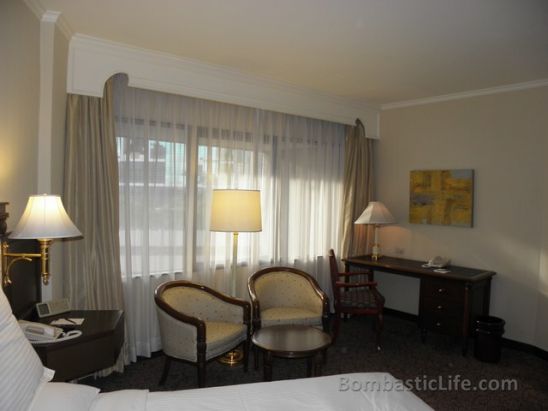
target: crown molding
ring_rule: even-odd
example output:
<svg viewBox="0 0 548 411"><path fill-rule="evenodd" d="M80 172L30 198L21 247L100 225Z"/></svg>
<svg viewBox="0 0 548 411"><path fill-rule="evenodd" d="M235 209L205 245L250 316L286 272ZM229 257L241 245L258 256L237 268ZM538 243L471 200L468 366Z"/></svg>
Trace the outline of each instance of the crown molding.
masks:
<svg viewBox="0 0 548 411"><path fill-rule="evenodd" d="M24 2L40 21L52 22L56 24L67 40L70 40L74 32L73 31L61 12L46 10L42 5L39 0L24 0Z"/></svg>
<svg viewBox="0 0 548 411"><path fill-rule="evenodd" d="M38 0L24 0L24 2L27 6L35 15L40 21L46 10L41 4Z"/></svg>
<svg viewBox="0 0 548 411"><path fill-rule="evenodd" d="M62 14L63 13L58 13L58 18L55 20L56 25L67 40L70 40L72 36L74 33L67 21ZM46 14L51 13L56 13L58 12L55 12L47 11Z"/></svg>
<svg viewBox="0 0 548 411"><path fill-rule="evenodd" d="M488 95L517 91L528 89L548 86L548 79L541 79L537 80L487 88L449 94L424 98L410 100L384 104L381 105L381 110L387 110L422 105L469 98Z"/></svg>
<svg viewBox="0 0 548 411"><path fill-rule="evenodd" d="M354 124L357 117L365 124L368 137L378 139L379 107L337 96L323 94L316 91L271 79L257 76L224 66L211 64L170 54L136 47L76 33L70 40L67 86L68 93L102 97L104 84L115 73L124 73L128 75L130 86L177 94L308 117L346 124Z"/></svg>

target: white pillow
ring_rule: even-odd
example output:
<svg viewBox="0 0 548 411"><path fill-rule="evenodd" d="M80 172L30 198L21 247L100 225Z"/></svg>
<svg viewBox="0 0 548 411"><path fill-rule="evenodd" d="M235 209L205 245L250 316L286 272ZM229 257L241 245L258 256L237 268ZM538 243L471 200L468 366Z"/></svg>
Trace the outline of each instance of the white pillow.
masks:
<svg viewBox="0 0 548 411"><path fill-rule="evenodd" d="M44 384L37 393L31 406L29 411L89 411L91 405L98 395L99 389L90 386L65 383L55 383L50 383Z"/></svg>
<svg viewBox="0 0 548 411"><path fill-rule="evenodd" d="M53 372L43 366L38 356L24 335L15 318L12 314L11 308L0 285L0 404L0 410L21 411L27 411L42 382L51 380Z"/></svg>

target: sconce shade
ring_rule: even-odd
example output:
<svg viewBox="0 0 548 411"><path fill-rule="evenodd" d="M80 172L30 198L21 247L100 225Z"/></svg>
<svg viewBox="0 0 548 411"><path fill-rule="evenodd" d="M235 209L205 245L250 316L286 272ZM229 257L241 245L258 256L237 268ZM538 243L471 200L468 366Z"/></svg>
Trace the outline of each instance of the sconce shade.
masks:
<svg viewBox="0 0 548 411"><path fill-rule="evenodd" d="M256 190L246 190L218 189L213 191L211 215L210 231L229 232L258 232L262 230L261 206L260 201L260 191Z"/></svg>
<svg viewBox="0 0 548 411"><path fill-rule="evenodd" d="M13 239L51 239L77 237L82 235L70 219L66 212L59 196L43 194L30 196L25 210L17 225L9 237Z"/></svg>
<svg viewBox="0 0 548 411"><path fill-rule="evenodd" d="M371 201L363 212L360 216L355 222L355 224L364 224L379 225L390 224L395 223L395 219L388 209L381 202L375 201Z"/></svg>

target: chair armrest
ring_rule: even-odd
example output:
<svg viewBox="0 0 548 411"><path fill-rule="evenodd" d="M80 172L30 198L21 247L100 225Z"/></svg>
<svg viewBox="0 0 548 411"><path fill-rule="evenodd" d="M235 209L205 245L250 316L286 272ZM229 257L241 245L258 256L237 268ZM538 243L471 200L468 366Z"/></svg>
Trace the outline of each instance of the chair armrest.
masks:
<svg viewBox="0 0 548 411"><path fill-rule="evenodd" d="M156 293L155 296L155 301L157 309L160 333L162 340L162 348L165 353L170 356L191 361L197 361L198 355L198 347L205 347L206 337L206 329L205 322L196 317L191 316L181 313L173 308Z"/></svg>
<svg viewBox="0 0 548 411"><path fill-rule="evenodd" d="M162 342L162 349L166 355L172 357L194 362L198 360L200 348L206 348L206 330L205 323L197 318L185 316L193 320L188 321L180 316L174 316L157 304L156 307L158 319L160 334Z"/></svg>
<svg viewBox="0 0 548 411"><path fill-rule="evenodd" d="M350 272L342 272L338 273L338 276L343 277L349 277L357 275L370 275L371 273L371 271L354 271Z"/></svg>
<svg viewBox="0 0 548 411"><path fill-rule="evenodd" d="M366 275L369 281L373 281L373 276L374 274L372 270L368 270L366 271L362 271L342 272L338 273L338 276L343 278L348 279L354 276L361 275Z"/></svg>
<svg viewBox="0 0 548 411"><path fill-rule="evenodd" d="M355 283L349 283L337 281L335 284L337 288L348 288L365 287L365 286L369 287L373 287L373 288L377 286L377 282L371 282L371 281Z"/></svg>

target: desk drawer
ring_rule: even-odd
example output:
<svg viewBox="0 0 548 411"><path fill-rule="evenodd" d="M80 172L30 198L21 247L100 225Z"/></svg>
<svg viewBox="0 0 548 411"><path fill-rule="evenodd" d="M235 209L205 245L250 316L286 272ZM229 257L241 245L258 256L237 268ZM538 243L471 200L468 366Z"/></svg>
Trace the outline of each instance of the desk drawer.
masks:
<svg viewBox="0 0 548 411"><path fill-rule="evenodd" d="M444 333L452 335L462 335L462 328L463 324L462 319L456 316L450 316L441 314L433 313L423 313L420 318L421 328Z"/></svg>
<svg viewBox="0 0 548 411"><path fill-rule="evenodd" d="M421 281L421 298L439 299L439 301L450 301L463 304L464 300L464 286L457 282L440 279L429 279L423 278Z"/></svg>
<svg viewBox="0 0 548 411"><path fill-rule="evenodd" d="M433 297L421 297L420 303L419 307L420 315L428 315L447 316L458 317L462 315L464 307L463 304L446 299L444 296L435 296Z"/></svg>

